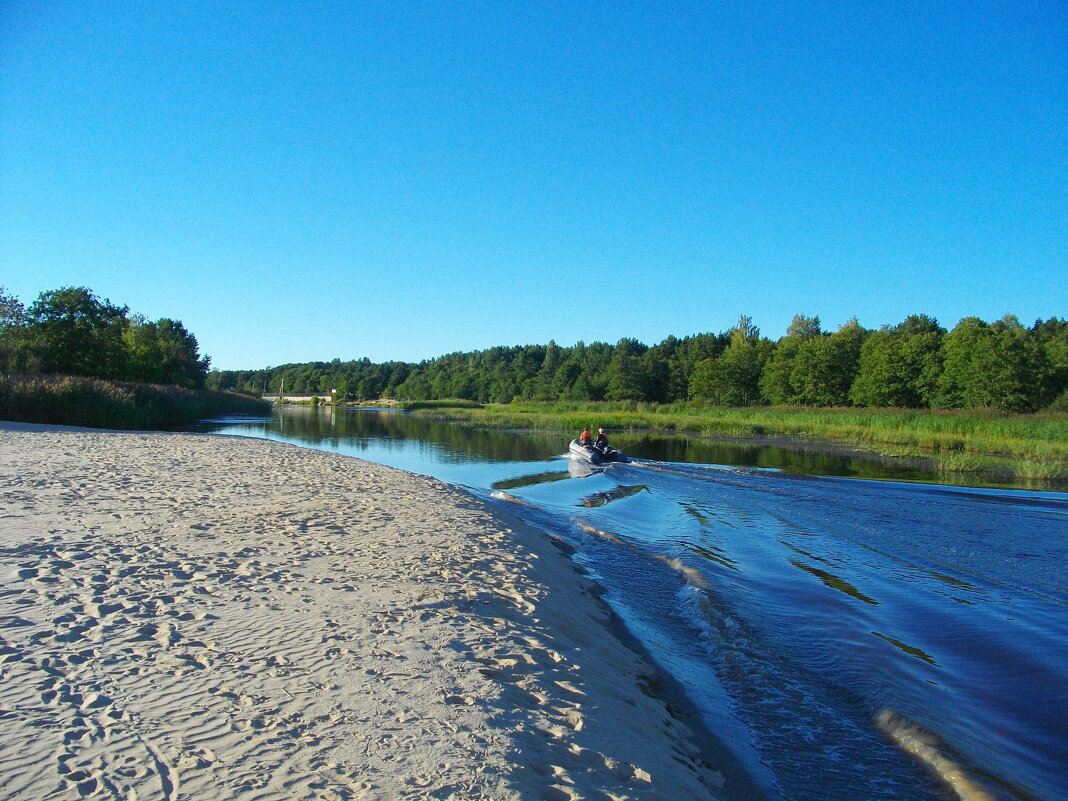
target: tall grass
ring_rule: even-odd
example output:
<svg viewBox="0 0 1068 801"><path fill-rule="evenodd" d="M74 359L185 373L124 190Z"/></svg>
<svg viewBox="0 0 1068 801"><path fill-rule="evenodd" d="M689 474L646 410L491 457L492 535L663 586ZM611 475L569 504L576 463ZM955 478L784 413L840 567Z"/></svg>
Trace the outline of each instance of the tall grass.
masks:
<svg viewBox="0 0 1068 801"><path fill-rule="evenodd" d="M119 429L157 429L177 427L200 419L227 413L264 414L270 406L257 398L232 393L196 391L170 386L108 381L89 378L53 375L0 375L0 419L22 422Z"/></svg>
<svg viewBox="0 0 1068 801"><path fill-rule="evenodd" d="M482 404L472 400L458 399L452 399L450 400L433 400L413 401L405 402L404 407L410 411L436 409L466 408L477 409L482 408Z"/></svg>
<svg viewBox="0 0 1068 801"><path fill-rule="evenodd" d="M948 472L975 472L1001 466L1019 477L1049 480L1068 479L1068 414L1005 415L982 411L930 411L926 410L783 407L704 408L686 404L659 405L635 402L595 403L572 402L550 403L522 402L504 405L489 405L481 409L443 407L419 412L497 427L537 430L578 430L587 425L620 430L648 430L687 433L698 436L746 439L763 436L825 439L850 444L887 456L933 458Z"/></svg>

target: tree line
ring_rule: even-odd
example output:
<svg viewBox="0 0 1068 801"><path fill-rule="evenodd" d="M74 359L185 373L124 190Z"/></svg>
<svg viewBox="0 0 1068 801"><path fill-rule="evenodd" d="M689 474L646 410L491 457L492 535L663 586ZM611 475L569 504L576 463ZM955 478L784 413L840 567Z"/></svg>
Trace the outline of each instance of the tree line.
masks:
<svg viewBox="0 0 1068 801"><path fill-rule="evenodd" d="M784 335L775 342L763 336L750 317L742 316L728 332L668 338L653 347L627 337L614 344L599 342L563 347L556 344L503 347L446 355L416 364L401 362L372 363L369 359L292 364L251 371L211 371L207 387L254 393L336 394L339 399L370 400L387 397L411 401L453 398L506 404L514 400L681 402L727 406L780 405L926 408L935 409L992 409L1004 412L1032 412L1045 409L1068 411L1068 322L1054 317L1027 327L1011 314L990 324L976 317L965 317L949 332L928 315L911 315L899 324L870 331L853 319L831 332L823 329L819 318L796 315Z"/></svg>
<svg viewBox="0 0 1068 801"><path fill-rule="evenodd" d="M197 340L179 321L166 318L152 321L97 296L85 287L69 287L42 292L29 308L0 286L0 374L53 374L176 386L187 389L204 389L211 359L200 356Z"/></svg>

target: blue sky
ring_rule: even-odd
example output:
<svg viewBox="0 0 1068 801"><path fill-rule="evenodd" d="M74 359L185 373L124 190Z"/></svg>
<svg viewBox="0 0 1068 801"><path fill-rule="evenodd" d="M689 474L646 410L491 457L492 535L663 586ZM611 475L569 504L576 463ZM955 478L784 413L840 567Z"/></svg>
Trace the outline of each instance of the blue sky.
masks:
<svg viewBox="0 0 1068 801"><path fill-rule="evenodd" d="M818 315L830 331L854 316L867 327L898 323L909 313L931 313L950 329L963 316L1068 317L1068 5L1062 2L583 3L227 2L8 2L0 4L0 284L28 304L43 290L79 285L149 318L181 319L219 369L238 369L328 359L416 360L499 345L639 340L652 345L668 336L723 331L744 313L775 340L796 314Z"/></svg>

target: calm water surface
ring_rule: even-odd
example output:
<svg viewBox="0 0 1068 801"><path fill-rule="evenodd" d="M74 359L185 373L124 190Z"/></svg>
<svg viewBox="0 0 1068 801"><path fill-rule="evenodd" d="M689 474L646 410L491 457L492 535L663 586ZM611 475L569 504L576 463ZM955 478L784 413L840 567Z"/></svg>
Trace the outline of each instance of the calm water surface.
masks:
<svg viewBox="0 0 1068 801"><path fill-rule="evenodd" d="M613 439L637 460L591 473L563 457L567 444L558 437L516 435L423 420L400 412L288 408L267 419L220 422L208 427L226 434L262 437L348 454L452 482L573 543L577 559L606 590L606 599L667 671L679 680L715 732L733 749L766 795L773 799L998 799L1005 801L1068 798L1068 496L1058 493L937 486L917 474L839 457L771 448L726 446L640 436Z"/></svg>

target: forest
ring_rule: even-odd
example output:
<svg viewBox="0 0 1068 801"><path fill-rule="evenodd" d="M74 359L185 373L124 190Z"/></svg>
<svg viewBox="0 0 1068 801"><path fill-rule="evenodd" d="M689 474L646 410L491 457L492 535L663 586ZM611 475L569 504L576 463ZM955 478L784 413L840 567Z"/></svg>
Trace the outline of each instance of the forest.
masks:
<svg viewBox="0 0 1068 801"><path fill-rule="evenodd" d="M513 401L634 401L665 404L683 402L709 406L890 407L940 409L986 409L1009 413L1068 410L1068 321L1053 317L1027 327L1011 314L991 323L968 316L947 331L935 318L920 314L873 331L860 326L855 318L831 332L824 330L818 316L797 315L779 340L764 338L749 316L741 316L729 331L668 338L652 347L627 337L612 345L604 342L515 346L449 354L415 364L402 362L372 363L369 359L291 364L250 371L211 371L207 376L207 388L261 394L318 394L343 400L394 398L403 401L462 399L484 403L509 403Z"/></svg>
<svg viewBox="0 0 1068 801"><path fill-rule="evenodd" d="M148 320L97 296L86 287L68 287L42 292L29 308L0 286L0 374L19 375L58 375L175 386L185 389L203 389L211 360L200 356L198 341L179 321L171 319Z"/></svg>

